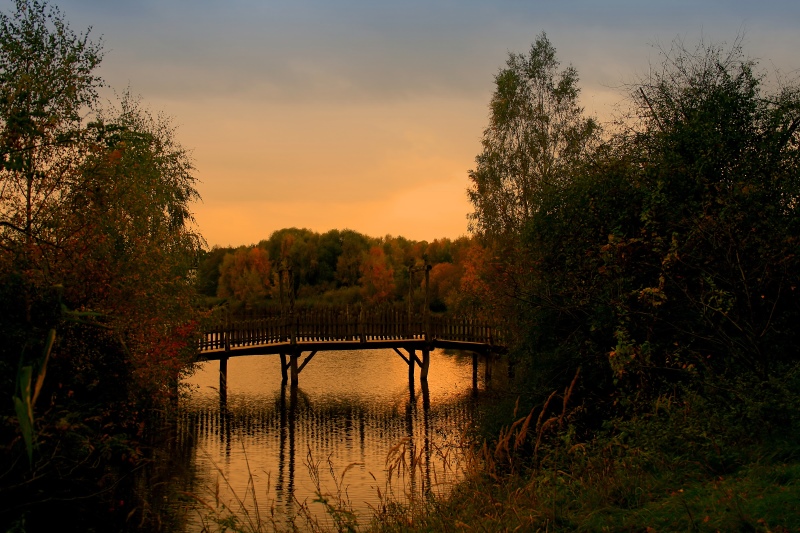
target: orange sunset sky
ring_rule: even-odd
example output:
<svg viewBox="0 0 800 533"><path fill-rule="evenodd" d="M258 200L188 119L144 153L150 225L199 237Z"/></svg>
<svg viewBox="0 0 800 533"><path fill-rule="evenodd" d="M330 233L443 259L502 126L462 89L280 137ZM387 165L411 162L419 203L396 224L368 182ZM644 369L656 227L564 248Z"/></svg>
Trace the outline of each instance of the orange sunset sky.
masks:
<svg viewBox="0 0 800 533"><path fill-rule="evenodd" d="M102 38L106 54L98 72L117 93L128 87L152 110L172 116L180 143L193 153L202 201L193 206L197 224L210 246L253 244L281 227L297 226L319 231L347 227L373 236L400 235L419 240L467 234L467 173L479 151L495 74L511 52L526 52L539 32L546 31L563 65L570 63L578 69L585 111L607 121L624 97L622 86L660 62L659 51L679 36L692 46L702 39L729 43L743 33L745 53L758 60L771 79L776 68L789 79L796 79L800 46L800 3L785 1L580 2L510 1L421 1L417 2L202 0L62 0L56 2L76 33L92 26L91 37ZM13 3L3 0L0 4L8 11Z"/></svg>

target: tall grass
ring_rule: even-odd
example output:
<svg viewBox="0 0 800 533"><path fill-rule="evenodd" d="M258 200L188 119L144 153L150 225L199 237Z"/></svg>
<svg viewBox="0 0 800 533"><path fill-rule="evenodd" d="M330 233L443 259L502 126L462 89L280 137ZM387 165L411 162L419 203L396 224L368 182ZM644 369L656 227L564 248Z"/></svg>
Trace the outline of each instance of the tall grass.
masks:
<svg viewBox="0 0 800 533"><path fill-rule="evenodd" d="M498 431L495 438L481 441L462 439L456 454L453 448L431 448L455 476L438 480L434 469L431 480L415 487L414 480L424 479L425 450L406 437L395 443L387 453L385 467L386 481L382 488L376 487L379 504L371 509L371 516L359 516L354 510L347 491L347 474L357 463L336 467L330 457L315 461L309 452L305 461L317 494L312 502L297 502L299 522L283 522L276 518L274 505L255 505L255 483L249 483L243 498L223 506L216 494L204 507L213 514L204 531L278 531L303 529L314 532L543 531L736 531L781 532L800 531L800 394L797 371L773 383L729 382L700 394L685 391L655 398L649 406L626 418L608 418L598 432L580 439L574 425L584 406L572 404L579 373L563 391L550 394L540 405L519 414L519 399L514 407L512 421ZM310 506L319 503L323 513L314 515ZM257 517L245 510L248 506L265 516Z"/></svg>
<svg viewBox="0 0 800 533"><path fill-rule="evenodd" d="M426 506L408 510L413 516L376 516L371 525L373 531L749 531L777 532L800 531L800 413L797 387L764 386L762 396L753 383L731 383L717 397L709 392L701 396L684 393L655 399L650 410L629 419L608 419L603 430L579 443L570 422L581 406L568 405L576 380L561 394L551 394L541 407L519 417L499 431L495 440L472 449L469 474L447 498L428 501ZM730 405L729 395L742 399L739 405Z"/></svg>

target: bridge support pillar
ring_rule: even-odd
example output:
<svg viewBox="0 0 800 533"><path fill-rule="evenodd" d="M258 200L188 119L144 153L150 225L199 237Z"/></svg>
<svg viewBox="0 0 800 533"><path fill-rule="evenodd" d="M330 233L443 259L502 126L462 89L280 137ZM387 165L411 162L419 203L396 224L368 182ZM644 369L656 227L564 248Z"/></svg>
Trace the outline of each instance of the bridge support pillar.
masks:
<svg viewBox="0 0 800 533"><path fill-rule="evenodd" d="M290 354L290 363L291 387L297 387L299 374L298 367L298 361L299 355L296 351Z"/></svg>
<svg viewBox="0 0 800 533"><path fill-rule="evenodd" d="M286 353L282 352L280 354L281 373L282 379L282 383L284 383L288 380L288 376L287 367L288 367L286 359Z"/></svg>
<svg viewBox="0 0 800 533"><path fill-rule="evenodd" d="M224 356L219 359L219 384L220 404L224 406L227 402L227 371L228 357Z"/></svg>
<svg viewBox="0 0 800 533"><path fill-rule="evenodd" d="M415 350L408 348L409 355L408 364L408 373L409 371L408 377L410 385L413 384L414 380L415 356Z"/></svg>
<svg viewBox="0 0 800 533"><path fill-rule="evenodd" d="M422 363L420 373L420 378L422 383L427 383L429 366L430 362L430 351L427 347L422 349Z"/></svg>

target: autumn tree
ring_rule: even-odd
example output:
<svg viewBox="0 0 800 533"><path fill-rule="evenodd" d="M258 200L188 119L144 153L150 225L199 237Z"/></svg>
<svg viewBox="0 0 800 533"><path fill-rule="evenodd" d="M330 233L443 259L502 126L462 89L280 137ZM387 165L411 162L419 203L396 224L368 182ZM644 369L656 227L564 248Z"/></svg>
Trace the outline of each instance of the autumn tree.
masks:
<svg viewBox="0 0 800 533"><path fill-rule="evenodd" d="M153 116L125 92L116 107L98 110L95 93L101 82L94 72L102 56L100 45L90 41L87 34L75 35L57 9L35 0L17 0L12 14L0 13L0 263L0 330L5 341L0 348L0 389L7 398L14 397L15 414L3 412L2 440L13 444L4 450L3 464L11 465L2 482L16 484L14 508L27 509L44 494L52 501L86 498L78 478L112 475L112 463L120 466L120 453L135 458L136 439L142 436L150 410L167 407L177 388L177 377L191 359L194 321L194 291L188 275L203 239L191 229L190 204L197 199L191 158L179 144L168 120ZM37 405L31 384L35 379L38 396L48 398L47 405ZM57 423L66 423L72 436L65 442ZM18 461L21 441L30 460Z"/></svg>
<svg viewBox="0 0 800 533"><path fill-rule="evenodd" d="M386 255L381 246L373 246L364 257L360 266L360 271L361 275L359 279L366 301L373 304L389 301L393 295L395 286L394 281L394 271L388 263Z"/></svg>
<svg viewBox="0 0 800 533"><path fill-rule="evenodd" d="M429 274L430 292L430 305L432 310L439 311L450 310L451 304L455 302L456 294L460 288L460 282L463 272L459 265L448 262L434 264Z"/></svg>
<svg viewBox="0 0 800 533"><path fill-rule="evenodd" d="M79 168L88 148L81 113L95 105L101 81L94 73L102 58L101 46L89 40L88 34L74 34L57 8L32 0L16 0L12 14L0 13L0 241L5 259L20 276L19 281L31 291L33 286L53 283L46 266L49 256L57 250L63 237L61 218L69 207L65 204L71 195L84 190ZM31 321L31 301L26 304L25 319Z"/></svg>
<svg viewBox="0 0 800 533"><path fill-rule="evenodd" d="M341 232L342 244L342 251L337 259L335 276L337 283L341 286L353 286L357 285L361 274L361 265L363 254L370 248L368 239L364 235L350 230Z"/></svg>
<svg viewBox="0 0 800 533"><path fill-rule="evenodd" d="M224 298L232 297L242 302L251 303L267 297L270 293L272 274L273 276L272 266L267 251L259 247L242 247L224 256L220 269L220 275L217 295Z"/></svg>

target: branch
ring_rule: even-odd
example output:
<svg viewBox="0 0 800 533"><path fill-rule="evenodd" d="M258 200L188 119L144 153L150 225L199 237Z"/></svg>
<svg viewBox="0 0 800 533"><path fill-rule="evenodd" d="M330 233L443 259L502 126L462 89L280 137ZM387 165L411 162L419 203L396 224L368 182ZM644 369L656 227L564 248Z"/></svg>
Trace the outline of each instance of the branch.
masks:
<svg viewBox="0 0 800 533"><path fill-rule="evenodd" d="M654 119L658 126L663 133L665 130L654 109L649 99L644 91L642 87L640 87L639 90L642 96L650 109Z"/></svg>

